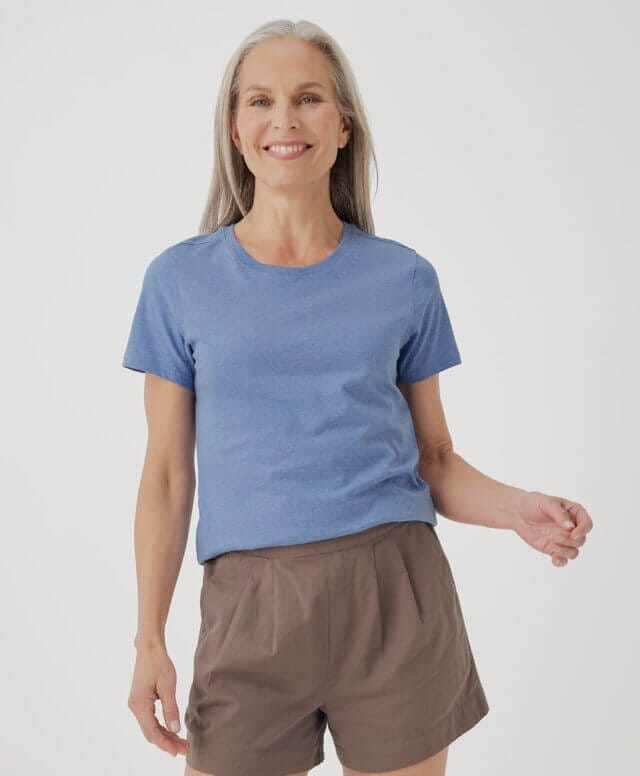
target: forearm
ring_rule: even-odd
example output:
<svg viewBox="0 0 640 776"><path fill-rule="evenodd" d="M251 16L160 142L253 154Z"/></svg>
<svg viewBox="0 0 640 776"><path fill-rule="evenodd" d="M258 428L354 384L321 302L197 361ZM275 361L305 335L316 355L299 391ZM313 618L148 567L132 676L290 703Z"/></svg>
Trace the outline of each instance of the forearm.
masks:
<svg viewBox="0 0 640 776"><path fill-rule="evenodd" d="M134 533L138 595L138 626L134 642L135 648L165 647L164 632L170 605L186 546L195 488L195 476L192 472L164 477L149 471L142 474L136 511Z"/></svg>
<svg viewBox="0 0 640 776"><path fill-rule="evenodd" d="M495 528L511 528L517 511L519 499L525 490L507 485L491 478L477 470L452 450L431 460L422 456L419 463L419 473L429 484L432 498L437 512L447 518L457 522L479 525Z"/></svg>

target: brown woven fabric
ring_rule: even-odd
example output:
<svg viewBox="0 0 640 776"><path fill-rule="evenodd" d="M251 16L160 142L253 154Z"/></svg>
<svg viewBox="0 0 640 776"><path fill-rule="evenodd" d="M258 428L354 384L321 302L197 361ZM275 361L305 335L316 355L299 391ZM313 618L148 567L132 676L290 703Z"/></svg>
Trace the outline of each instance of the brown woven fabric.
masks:
<svg viewBox="0 0 640 776"><path fill-rule="evenodd" d="M311 768L324 760L323 739L328 724L341 763L358 771L380 771L401 768L431 756L476 724L489 710L470 646L454 579L434 526L415 520L380 524L354 534L302 544L225 553L204 564L201 597L201 626L194 658L194 672L185 718L189 748L186 761L194 768L216 776L282 776Z"/></svg>

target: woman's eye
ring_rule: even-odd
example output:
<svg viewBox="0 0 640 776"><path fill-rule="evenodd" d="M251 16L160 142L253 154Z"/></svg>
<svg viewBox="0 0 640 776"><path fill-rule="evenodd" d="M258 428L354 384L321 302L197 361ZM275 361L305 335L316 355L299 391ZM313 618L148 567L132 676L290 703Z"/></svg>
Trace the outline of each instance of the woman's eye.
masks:
<svg viewBox="0 0 640 776"><path fill-rule="evenodd" d="M250 106L254 106L255 105L261 101L265 101L268 99L266 98L256 98L249 102ZM318 100L315 96L310 94L306 94L300 99L304 100L308 98L310 98L313 102L317 102Z"/></svg>

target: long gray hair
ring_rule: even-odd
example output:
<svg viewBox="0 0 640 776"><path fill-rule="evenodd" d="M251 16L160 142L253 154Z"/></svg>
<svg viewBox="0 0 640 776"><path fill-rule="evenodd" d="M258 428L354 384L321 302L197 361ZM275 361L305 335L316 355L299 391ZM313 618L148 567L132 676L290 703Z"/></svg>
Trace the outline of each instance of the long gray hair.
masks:
<svg viewBox="0 0 640 776"><path fill-rule="evenodd" d="M279 37L293 36L307 41L324 53L330 68L339 110L351 121L352 129L347 145L338 151L336 160L330 172L330 193L331 203L338 217L357 226L370 234L375 233L370 203L369 166L372 161L375 167L377 187L378 169L370 131L358 87L349 62L337 42L319 26L307 20L296 21L280 19L262 24L242 42L227 64L216 103L214 123L214 165L206 206L200 222L199 234L211 233L223 225L235 223L249 211L253 202L255 178L231 139L231 122L236 108L240 67L247 53L260 42Z"/></svg>

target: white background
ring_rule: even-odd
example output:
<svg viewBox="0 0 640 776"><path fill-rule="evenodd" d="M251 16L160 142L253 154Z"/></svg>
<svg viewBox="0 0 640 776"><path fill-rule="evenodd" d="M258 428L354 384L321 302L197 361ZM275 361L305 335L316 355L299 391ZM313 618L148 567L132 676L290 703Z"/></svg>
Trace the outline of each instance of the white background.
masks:
<svg viewBox="0 0 640 776"><path fill-rule="evenodd" d="M213 109L224 65L243 37L265 20L291 16L316 21L340 42L355 69L374 137L381 179L373 202L376 233L411 245L435 263L464 362L441 375L442 398L456 449L474 467L503 482L581 501L596 524L578 559L559 569L512 533L439 520L439 533L453 568L477 664L491 709L486 718L451 745L447 776L632 775L638 767L638 564L639 312L638 8L630 1L364 3L40 2L4 2L1 7L2 172L0 177L2 378L2 677L0 768L9 774L182 775L185 765L147 742L127 706L137 616L132 520L147 434L142 405L143 377L120 366L144 268L161 249L197 233L211 174ZM195 510L188 549L170 612L166 641L178 673L178 705L184 714L199 620L198 596L202 570L195 561ZM328 730L325 762L312 773L340 774L341 770Z"/></svg>

